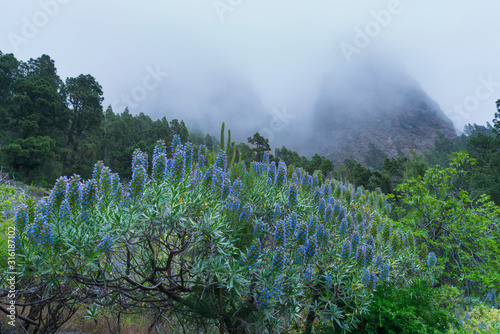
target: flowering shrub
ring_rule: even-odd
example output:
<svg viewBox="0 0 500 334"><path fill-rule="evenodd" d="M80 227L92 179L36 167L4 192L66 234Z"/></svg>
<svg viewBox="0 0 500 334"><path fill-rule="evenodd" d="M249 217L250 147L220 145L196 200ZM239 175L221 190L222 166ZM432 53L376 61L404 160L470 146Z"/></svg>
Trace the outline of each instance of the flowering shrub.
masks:
<svg viewBox="0 0 500 334"><path fill-rule="evenodd" d="M324 183L317 174L310 175L299 169L288 169L284 163L274 164L266 153L262 162L253 162L248 171L237 164L228 165L225 151L221 150L211 166L204 146L199 149L198 160L194 162L192 145L174 136L171 148L172 158L168 160L165 143L159 140L153 152L150 174L147 155L138 149L133 153L132 178L127 189L123 189L118 177L101 162L96 163L92 180L83 181L77 176L59 179L49 197L38 204L28 203L20 208L16 216L17 242L20 256L19 265L24 281L57 283L61 290L45 291L46 297L79 287L79 291L102 291L103 297L95 301L104 307L118 304L125 310L157 310L159 317L172 312L188 321L198 321L205 326L223 326L229 331L249 331L262 328L275 332L300 326L310 333L315 322L328 323L337 330L346 332L358 326L380 283L403 277L409 280L428 268L420 261L413 236L395 227L387 215L390 210L382 193L365 191L335 180ZM86 297L83 293L64 300L68 308Z"/></svg>

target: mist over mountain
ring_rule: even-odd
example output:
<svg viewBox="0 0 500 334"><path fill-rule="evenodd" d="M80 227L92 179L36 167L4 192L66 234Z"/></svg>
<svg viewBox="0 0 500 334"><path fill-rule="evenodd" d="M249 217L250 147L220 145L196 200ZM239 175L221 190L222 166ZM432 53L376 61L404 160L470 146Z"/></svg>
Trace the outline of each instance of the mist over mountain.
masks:
<svg viewBox="0 0 500 334"><path fill-rule="evenodd" d="M317 153L333 159L336 164L349 157L363 162L368 152L370 142L390 157L406 154L411 150L422 152L433 147L435 134L440 131L450 138L455 137L455 130L451 121L443 112L437 103L421 88L420 84L409 75L397 64L375 58L365 58L352 65L336 70L324 80L316 105L311 114L313 118L313 131L308 142L310 147L315 147Z"/></svg>

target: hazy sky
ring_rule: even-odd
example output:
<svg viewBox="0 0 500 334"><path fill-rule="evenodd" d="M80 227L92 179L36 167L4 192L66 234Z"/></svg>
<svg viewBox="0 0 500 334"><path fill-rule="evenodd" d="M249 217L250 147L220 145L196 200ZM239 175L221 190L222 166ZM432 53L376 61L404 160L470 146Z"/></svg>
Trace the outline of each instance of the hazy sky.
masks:
<svg viewBox="0 0 500 334"><path fill-rule="evenodd" d="M392 61L401 63L452 120L460 131L466 123L484 124L494 117L496 99L500 99L500 0L465 1L395 0L388 1L362 0L218 0L214 1L174 0L155 1L103 0L0 0L0 50L25 60L47 54L55 60L59 74L63 79L83 73L93 75L104 88L105 106L112 104L116 112L121 112L126 104L135 113L141 111L157 116L188 118L187 111L201 109L214 91L221 91L220 85L241 85L253 91L268 112L286 109L291 114L301 114L312 109L322 79L332 68L348 66L360 57L376 50Z"/></svg>

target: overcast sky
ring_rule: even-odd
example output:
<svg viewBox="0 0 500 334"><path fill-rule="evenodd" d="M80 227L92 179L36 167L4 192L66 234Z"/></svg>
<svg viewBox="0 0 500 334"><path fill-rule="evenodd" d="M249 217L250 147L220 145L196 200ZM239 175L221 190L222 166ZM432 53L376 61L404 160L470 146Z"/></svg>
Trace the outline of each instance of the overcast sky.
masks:
<svg viewBox="0 0 500 334"><path fill-rule="evenodd" d="M452 120L460 131L466 123L484 124L493 119L496 99L500 99L500 0L455 1L407 0L378 1L374 0L215 0L166 0L162 1L96 0L0 0L0 50L25 60L47 54L55 60L59 75L63 78L85 74L92 74L104 88L105 106L112 104L117 113L127 104L133 113L141 111L157 116L176 116L192 107L202 108L214 88L222 82L237 82L255 91L267 111L285 108L291 113L311 110L323 77L333 68L345 66L376 50L392 61L401 63Z"/></svg>

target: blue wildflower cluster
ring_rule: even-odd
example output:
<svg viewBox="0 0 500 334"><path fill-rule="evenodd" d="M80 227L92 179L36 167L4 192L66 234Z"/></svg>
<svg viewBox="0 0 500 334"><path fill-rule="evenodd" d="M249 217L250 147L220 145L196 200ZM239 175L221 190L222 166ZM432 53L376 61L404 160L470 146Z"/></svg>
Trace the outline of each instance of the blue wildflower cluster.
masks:
<svg viewBox="0 0 500 334"><path fill-rule="evenodd" d="M305 223L303 222L299 222L296 229L296 241L297 245L303 245L306 243L307 235L307 227Z"/></svg>
<svg viewBox="0 0 500 334"><path fill-rule="evenodd" d="M226 199L222 208L222 210L228 213L229 214L237 214L238 210L239 212L241 202L240 201L238 198L232 196L228 196Z"/></svg>
<svg viewBox="0 0 500 334"><path fill-rule="evenodd" d="M373 260L374 253L373 249L374 248L369 245L363 245L359 247L358 247L356 251L356 262L360 265L366 266L371 264Z"/></svg>
<svg viewBox="0 0 500 334"><path fill-rule="evenodd" d="M285 248L280 246L275 248L275 253L272 260L271 271L276 274L281 273L284 268L285 264Z"/></svg>
<svg viewBox="0 0 500 334"><path fill-rule="evenodd" d="M74 175L68 180L67 184L67 188L65 196L65 200L67 200L70 206L73 207L79 207L81 204L82 191L81 188L81 177L78 175Z"/></svg>
<svg viewBox="0 0 500 334"><path fill-rule="evenodd" d="M130 183L130 197L134 199L138 199L142 198L143 193L145 189L146 182L147 176L144 166L140 165L133 170L132 179Z"/></svg>
<svg viewBox="0 0 500 334"><path fill-rule="evenodd" d="M34 213L34 221L28 225L27 230L28 237L31 242L37 242L43 245L48 245L52 244L53 239L52 230L52 225L50 224L48 214L50 209L50 205L47 198L43 198L43 199L39 201Z"/></svg>
<svg viewBox="0 0 500 334"><path fill-rule="evenodd" d="M85 181L82 187L83 188L82 193L82 207L84 210L88 210L92 208L96 205L97 201L97 182L94 178L89 180Z"/></svg>
<svg viewBox="0 0 500 334"><path fill-rule="evenodd" d="M346 217L345 213L345 209L341 206L339 204L339 213L337 217L337 220L340 221Z"/></svg>
<svg viewBox="0 0 500 334"><path fill-rule="evenodd" d="M71 210L71 206L68 200L65 199L61 204L59 212L59 219L64 222L67 221L71 220L72 216Z"/></svg>
<svg viewBox="0 0 500 334"><path fill-rule="evenodd" d="M303 275L304 282L307 284L311 283L313 280L313 269L310 265L309 267L307 267Z"/></svg>
<svg viewBox="0 0 500 334"><path fill-rule="evenodd" d="M262 163L266 165L264 166L268 166L269 164L270 159L269 152L270 151L265 151L263 155Z"/></svg>
<svg viewBox="0 0 500 334"><path fill-rule="evenodd" d="M291 182L292 183L297 185L298 187L299 185L299 176L298 176L296 171L294 171L292 175Z"/></svg>
<svg viewBox="0 0 500 334"><path fill-rule="evenodd" d="M302 189L310 189L312 182L311 176L306 173L302 178L302 183L301 181Z"/></svg>
<svg viewBox="0 0 500 334"><path fill-rule="evenodd" d="M355 231L352 236L351 239L351 245L354 250L358 245L360 241L360 236L358 232L359 231Z"/></svg>
<svg viewBox="0 0 500 334"><path fill-rule="evenodd" d="M224 176L223 170L219 167L215 166L211 169L212 173L211 180L211 190L212 192L216 192L216 191L220 193L220 186L221 188L223 182Z"/></svg>
<svg viewBox="0 0 500 334"><path fill-rule="evenodd" d="M378 282L378 279L375 273L369 270L365 270L362 276L362 282L367 289L373 291L375 288Z"/></svg>
<svg viewBox="0 0 500 334"><path fill-rule="evenodd" d="M276 176L275 185L275 186L279 188L283 186L286 183L287 179L287 170L286 165L284 162L280 162L278 167L278 171Z"/></svg>
<svg viewBox="0 0 500 334"><path fill-rule="evenodd" d="M264 287L258 299L257 300L257 304L256 306L259 311L263 311L268 305L269 297L270 299L270 294L267 288L265 287Z"/></svg>
<svg viewBox="0 0 500 334"><path fill-rule="evenodd" d="M177 181L178 182L184 177L185 165L185 152L182 148L182 145L178 145L174 155L174 157L172 175L173 180Z"/></svg>
<svg viewBox="0 0 500 334"><path fill-rule="evenodd" d="M277 223L274 236L274 242L277 247L280 246L285 247L286 243L286 226L285 222L282 220Z"/></svg>
<svg viewBox="0 0 500 334"><path fill-rule="evenodd" d="M340 255L341 257L344 261L348 261L350 259L351 253L351 242L348 240L346 240L343 245L341 251Z"/></svg>
<svg viewBox="0 0 500 334"><path fill-rule="evenodd" d="M319 201L318 210L318 216L323 217L324 217L326 208L326 203L324 199L322 197Z"/></svg>
<svg viewBox="0 0 500 334"><path fill-rule="evenodd" d="M317 240L319 245L326 246L329 244L330 240L330 231L325 228L323 224L319 224L318 227L316 235Z"/></svg>
<svg viewBox="0 0 500 334"><path fill-rule="evenodd" d="M274 212L274 218L278 219L281 218L281 207L278 205L276 205Z"/></svg>
<svg viewBox="0 0 500 334"><path fill-rule="evenodd" d="M26 226L29 222L29 215L28 208L27 206L23 204L18 209L15 215L14 222L15 227L17 231L24 231L26 228Z"/></svg>
<svg viewBox="0 0 500 334"><path fill-rule="evenodd" d="M383 280L388 279L390 271L390 265L388 263L384 263L386 264L383 264L380 273L380 280Z"/></svg>
<svg viewBox="0 0 500 334"><path fill-rule="evenodd" d="M134 170L139 166L143 166L143 167L147 173L148 169L148 155L140 150L141 149L137 149L133 151L132 160L132 170Z"/></svg>
<svg viewBox="0 0 500 334"><path fill-rule="evenodd" d="M174 159L167 159L166 168L166 175L170 177L173 175L173 171L174 167L173 168Z"/></svg>
<svg viewBox="0 0 500 334"><path fill-rule="evenodd" d="M259 239L255 238L250 249L249 250L246 257L246 262L249 267L250 268L254 267L258 261L261 251L261 244Z"/></svg>
<svg viewBox="0 0 500 334"><path fill-rule="evenodd" d="M122 186L121 186L119 174L115 173L111 173L111 198L117 202L121 201L122 190Z"/></svg>
<svg viewBox="0 0 500 334"><path fill-rule="evenodd" d="M107 199L111 192L111 177L112 179L111 173L112 175L111 171L108 166L103 166L101 170L101 174L99 181L99 187L98 189L100 197L104 199Z"/></svg>
<svg viewBox="0 0 500 334"><path fill-rule="evenodd" d="M427 265L430 266L435 266L437 262L437 259L434 252L429 252L427 260Z"/></svg>
<svg viewBox="0 0 500 334"><path fill-rule="evenodd" d="M327 221L328 222L333 220L333 208L331 204L328 204L328 205L325 211L324 217L325 221Z"/></svg>
<svg viewBox="0 0 500 334"><path fill-rule="evenodd" d="M321 196L319 188L315 188L313 195L312 202L313 204L318 206L319 208Z"/></svg>
<svg viewBox="0 0 500 334"><path fill-rule="evenodd" d="M103 161L99 161L94 165L93 170L92 179L97 180L99 180L100 179L102 167L104 167L104 165ZM56 183L57 185L57 182Z"/></svg>
<svg viewBox="0 0 500 334"><path fill-rule="evenodd" d="M306 261L311 261L315 259L317 251L317 241L314 235L307 239L306 246L306 251L305 253Z"/></svg>
<svg viewBox="0 0 500 334"><path fill-rule="evenodd" d="M113 244L113 240L111 236L108 234L106 234L104 238L96 247L96 251L99 252L109 252L112 248Z"/></svg>
<svg viewBox="0 0 500 334"><path fill-rule="evenodd" d="M237 197L240 195L242 187L242 180L238 178L233 182L233 184L231 188L231 195L235 197Z"/></svg>
<svg viewBox="0 0 500 334"><path fill-rule="evenodd" d="M219 189L220 199L223 200L224 200L230 195L232 187L230 180L223 174L222 181L219 185Z"/></svg>
<svg viewBox="0 0 500 334"><path fill-rule="evenodd" d="M312 177L311 186L314 190L319 185L318 174L316 173L314 173Z"/></svg>
<svg viewBox="0 0 500 334"><path fill-rule="evenodd" d="M173 155L177 150L180 145L181 147L181 139L179 135L175 134L173 137L171 144L171 151Z"/></svg>
<svg viewBox="0 0 500 334"><path fill-rule="evenodd" d="M154 149L152 167L152 179L158 182L163 182L167 175L167 159L165 143L163 140L158 140L156 145Z"/></svg>
<svg viewBox="0 0 500 334"><path fill-rule="evenodd" d="M294 207L298 205L298 194L297 187L295 184L291 184L289 189L288 200L289 203L291 207Z"/></svg>
<svg viewBox="0 0 500 334"><path fill-rule="evenodd" d="M297 249L297 254L296 252L295 260L298 264L303 265L306 263L306 245L300 245Z"/></svg>
<svg viewBox="0 0 500 334"><path fill-rule="evenodd" d="M270 298L278 299L281 297L283 290L283 280L281 277L277 277L279 278L276 278L270 292Z"/></svg>
<svg viewBox="0 0 500 334"><path fill-rule="evenodd" d="M249 202L246 204L245 204L242 210L242 212L239 219L239 222L243 224L248 224L250 221L251 216L252 212L252 208Z"/></svg>
<svg viewBox="0 0 500 334"><path fill-rule="evenodd" d="M207 149L206 145L203 144L199 146L198 157L198 164L200 167L204 167L205 166L207 162L206 159L207 153Z"/></svg>
<svg viewBox="0 0 500 334"><path fill-rule="evenodd" d="M378 255L375 261L375 265L379 267L383 265L384 263L384 259L382 255Z"/></svg>
<svg viewBox="0 0 500 334"><path fill-rule="evenodd" d="M274 162L271 162L268 169L268 174L267 185L270 186L274 184L275 183L276 175L276 166Z"/></svg>
<svg viewBox="0 0 500 334"><path fill-rule="evenodd" d="M66 196L67 182L67 178L65 177L59 177L56 181L56 182L49 196L49 197L48 201L51 209L58 209L60 205Z"/></svg>
<svg viewBox="0 0 500 334"><path fill-rule="evenodd" d="M261 234L263 232L264 224L262 221L263 220L258 220L255 225L254 228L253 232L254 236L258 238Z"/></svg>
<svg viewBox="0 0 500 334"><path fill-rule="evenodd" d="M349 227L349 223L348 223L347 219L344 218L340 223L339 232L342 237L345 237L347 235Z"/></svg>
<svg viewBox="0 0 500 334"><path fill-rule="evenodd" d="M329 183L327 183L324 185L323 192L323 197L325 200L329 200L331 193L331 187Z"/></svg>
<svg viewBox="0 0 500 334"><path fill-rule="evenodd" d="M215 166L220 168L223 171L225 171L227 166L227 161L226 154L224 150L220 149L215 162Z"/></svg>
<svg viewBox="0 0 500 334"><path fill-rule="evenodd" d="M315 235L318 224L318 220L317 216L313 215L310 220L308 226L308 232L307 232L309 236Z"/></svg>
<svg viewBox="0 0 500 334"><path fill-rule="evenodd" d="M328 290L332 288L333 286L333 281L332 276L328 275L325 278L325 288Z"/></svg>

